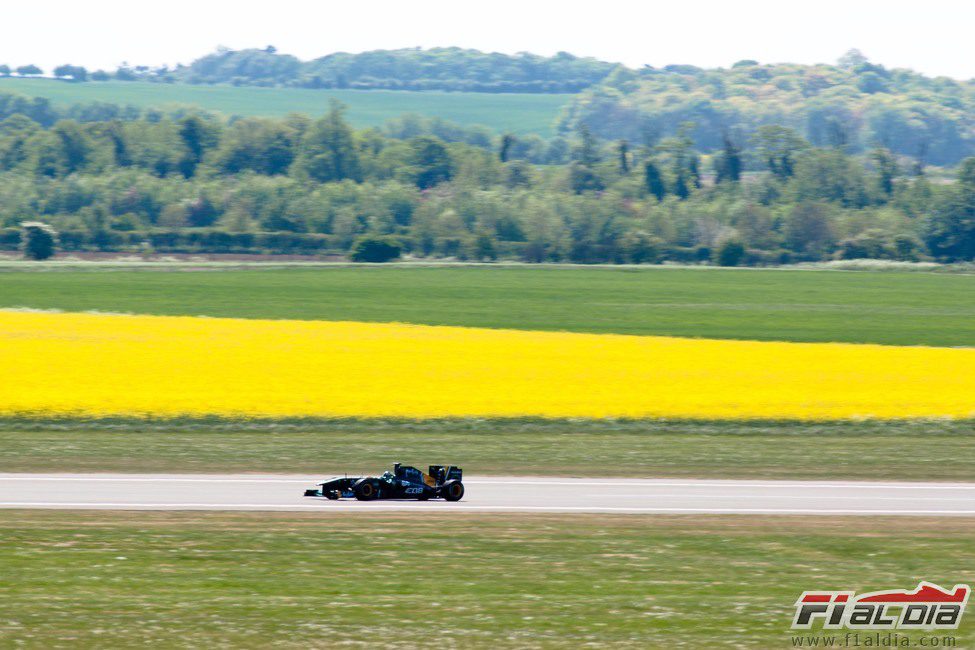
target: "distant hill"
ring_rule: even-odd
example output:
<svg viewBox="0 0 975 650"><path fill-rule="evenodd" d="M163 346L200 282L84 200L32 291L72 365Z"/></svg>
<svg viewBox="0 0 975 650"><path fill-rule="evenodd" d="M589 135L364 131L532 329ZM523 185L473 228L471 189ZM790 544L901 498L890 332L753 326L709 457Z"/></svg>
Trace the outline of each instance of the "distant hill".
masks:
<svg viewBox="0 0 975 650"><path fill-rule="evenodd" d="M852 50L834 65L763 64L745 59L728 68L704 69L688 65L635 68L562 53L550 57L528 54L509 55L457 48L379 50L357 54L335 53L309 62L268 49L220 50L177 68L125 67L110 73L69 66L76 83L48 79L0 78L0 91L11 90L60 103L104 102L135 105L142 108L176 104L193 105L230 115L282 115L292 111L321 115L332 96L350 104L349 118L357 125L369 126L406 113L442 118L464 126L483 125L494 131L547 136L576 132L583 124L600 139L627 139L631 144L652 146L684 129L700 152L720 151L726 138L745 151L758 151L757 131L768 124L788 127L813 145L838 147L857 154L880 146L925 165L950 166L975 153L975 82L925 76L906 69L889 69Z"/></svg>
<svg viewBox="0 0 975 650"><path fill-rule="evenodd" d="M564 52L548 57L526 53L511 55L458 48L378 50L355 54L335 53L305 63L290 55L279 54L271 47L264 49L220 50L162 75L167 79L196 84L228 84L340 89L432 90L497 93L575 93L604 79L618 65L589 58L580 58Z"/></svg>
<svg viewBox="0 0 975 650"><path fill-rule="evenodd" d="M725 134L740 141L748 140L761 125L775 124L790 127L815 145L839 145L854 153L878 146L936 165L949 165L975 153L975 84L943 77L931 78L905 69L890 69L870 62L858 52L851 51L836 65L759 64L753 61L741 61L729 69L705 69L684 65L634 70L618 67L604 80L581 94L562 118L561 127L568 130L585 123L595 135L606 138L625 138L635 142L653 142L677 132L683 123L693 122L692 136L697 146L707 152L720 148Z"/></svg>

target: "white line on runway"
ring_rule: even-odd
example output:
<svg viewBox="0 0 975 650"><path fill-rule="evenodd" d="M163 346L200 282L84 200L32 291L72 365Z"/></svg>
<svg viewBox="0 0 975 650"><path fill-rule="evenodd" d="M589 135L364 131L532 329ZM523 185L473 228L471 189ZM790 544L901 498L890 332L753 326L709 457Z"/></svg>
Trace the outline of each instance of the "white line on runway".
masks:
<svg viewBox="0 0 975 650"><path fill-rule="evenodd" d="M163 482L208 483L288 483L305 484L309 483L309 479L252 478L190 478L168 477L149 478L145 477L80 477L76 476L66 477L54 477L50 476L38 477L31 477L27 476L13 477L0 476L0 481L51 481L60 482L69 481L92 482Z"/></svg>
<svg viewBox="0 0 975 650"><path fill-rule="evenodd" d="M719 494L683 493L622 494L609 493L605 494L589 494L584 496L594 498L637 498L646 499L647 497L711 499L719 499L731 496L735 498L807 500L812 499L820 500L825 498L821 495L805 495L743 494L736 493L732 494L727 492ZM892 497L870 496L869 501L934 501L938 502L955 501L973 503L973 498L935 497L906 496ZM828 500L864 500L864 496L846 495L829 495Z"/></svg>
<svg viewBox="0 0 975 650"><path fill-rule="evenodd" d="M903 483L899 484L819 482L815 481L803 482L760 483L747 480L729 480L725 482L687 481L677 482L649 479L629 479L624 482L608 480L604 481L555 479L551 480L541 478L532 480L478 479L464 480L465 485L541 485L583 487L617 487L642 488L672 487L757 488L801 488L814 487L818 489L949 490L975 490L975 484L955 484ZM59 482L70 481L93 482L175 482L198 483L255 483L312 484L330 477L308 479L271 477L265 478L190 478L167 476L154 477L98 476L87 477L75 476L0 476L0 481L48 481Z"/></svg>
<svg viewBox="0 0 975 650"><path fill-rule="evenodd" d="M558 506L494 506L429 504L417 503L392 504L388 503L365 506L361 504L295 505L249 504L164 503L160 504L149 503L23 502L0 502L0 507L120 509L125 510L159 509L178 510L196 509L232 511L239 510L283 511L305 509L317 509L321 512L338 509L346 510L355 509L361 512L389 510L426 510L442 508L444 512L503 511L546 512L617 513L756 514L883 515L975 515L975 510L915 510L803 509L747 508L668 508Z"/></svg>
<svg viewBox="0 0 975 650"><path fill-rule="evenodd" d="M738 480L729 480L725 483L711 483L702 481L676 482L638 482L639 478L626 482L589 482L581 480L577 481L506 481L500 480L464 481L465 484L539 485L574 486L614 486L636 488L675 487L702 487L731 488L737 487L760 488L804 488L811 487L829 489L892 489L975 490L975 485L944 484L936 485L922 483L914 484L842 483L815 482L815 481L795 483L784 482L780 483L757 483L746 479Z"/></svg>

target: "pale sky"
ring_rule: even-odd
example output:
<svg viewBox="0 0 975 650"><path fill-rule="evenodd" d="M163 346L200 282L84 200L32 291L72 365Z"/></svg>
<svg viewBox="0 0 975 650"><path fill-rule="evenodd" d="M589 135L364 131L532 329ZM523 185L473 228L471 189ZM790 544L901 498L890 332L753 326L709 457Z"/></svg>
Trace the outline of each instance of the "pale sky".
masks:
<svg viewBox="0 0 975 650"><path fill-rule="evenodd" d="M37 0L6 5L0 11L0 62L15 66L32 62L48 70L62 62L112 70L121 62L150 65L186 63L223 45L233 48L273 46L306 60L334 52L408 47L457 46L510 53L528 51L548 55L561 50L634 66L685 63L704 67L729 66L739 59L804 63L833 62L849 48L859 48L874 62L963 79L975 78L975 1L838 0L760 2L756 0L691 1L603 0L586 2L537 0L342 0L251 2L244 0L165 0L150 2L106 0Z"/></svg>

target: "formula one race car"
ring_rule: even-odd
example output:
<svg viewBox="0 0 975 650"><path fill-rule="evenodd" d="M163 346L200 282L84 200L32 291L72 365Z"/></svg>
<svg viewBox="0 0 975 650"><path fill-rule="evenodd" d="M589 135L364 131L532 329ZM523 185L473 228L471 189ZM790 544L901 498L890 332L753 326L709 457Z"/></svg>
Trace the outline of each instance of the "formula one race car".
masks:
<svg viewBox="0 0 975 650"><path fill-rule="evenodd" d="M454 466L431 465L427 474L416 468L395 463L392 472L387 471L378 477L337 477L324 481L318 489L305 490L304 497L324 497L330 500L336 500L342 498L353 498L364 501L380 499L408 499L427 500L433 498L442 498L448 501L458 501L463 498L465 491L462 481L462 469Z"/></svg>

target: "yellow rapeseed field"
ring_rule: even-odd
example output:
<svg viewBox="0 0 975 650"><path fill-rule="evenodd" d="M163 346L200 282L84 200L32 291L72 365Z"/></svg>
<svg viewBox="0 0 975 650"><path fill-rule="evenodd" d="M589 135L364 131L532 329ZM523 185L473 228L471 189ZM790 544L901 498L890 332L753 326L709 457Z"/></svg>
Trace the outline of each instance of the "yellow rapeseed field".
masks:
<svg viewBox="0 0 975 650"><path fill-rule="evenodd" d="M804 344L538 332L346 322L320 322L17 312L0 312L0 414L175 416L213 414L232 416L346 416L419 418L473 416L752 418L834 419L868 417L975 416L975 350L840 344Z"/></svg>

